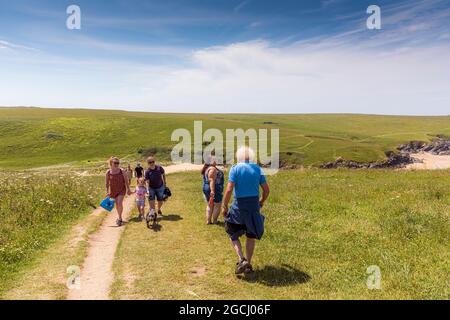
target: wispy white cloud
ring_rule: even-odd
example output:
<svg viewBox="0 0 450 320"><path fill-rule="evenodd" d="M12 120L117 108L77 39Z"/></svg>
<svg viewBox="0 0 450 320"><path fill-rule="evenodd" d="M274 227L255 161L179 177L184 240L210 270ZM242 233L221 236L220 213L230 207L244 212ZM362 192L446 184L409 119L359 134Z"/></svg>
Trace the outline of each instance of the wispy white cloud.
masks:
<svg viewBox="0 0 450 320"><path fill-rule="evenodd" d="M321 6L322 8L326 8L333 5L337 4L343 1L344 0L322 0L321 2Z"/></svg>
<svg viewBox="0 0 450 320"><path fill-rule="evenodd" d="M2 40L0 40L0 49L7 49L16 51L20 50L33 51L38 51L38 49L22 45L13 43L8 41Z"/></svg>
<svg viewBox="0 0 450 320"><path fill-rule="evenodd" d="M450 94L446 88L450 86L450 62L447 57L450 53L450 47L440 47L417 50L399 50L385 54L372 54L368 52L354 52L350 48L331 51L326 50L311 52L300 47L294 48L281 48L271 47L269 43L258 41L197 51L193 56L193 67L173 70L151 82L146 89L140 105L158 106L163 110L177 111L188 105L194 107L196 111L237 112L346 112L400 114L441 114L448 113L447 104L450 99Z"/></svg>
<svg viewBox="0 0 450 320"><path fill-rule="evenodd" d="M159 45L143 44L121 43L111 41L107 41L100 39L83 35L80 35L74 39L68 40L63 40L59 39L55 41L61 43L61 42L76 44L79 48L83 47L84 50L98 50L98 49L115 54L125 54L135 56L168 56L182 58L186 58L192 50L191 49L177 46L169 46Z"/></svg>
<svg viewBox="0 0 450 320"><path fill-rule="evenodd" d="M329 49L351 46L355 49L374 49L383 50L392 46L396 45L401 47L410 45L415 46L429 46L431 43L438 44L440 39L450 31L448 22L450 18L450 8L446 7L439 7L444 2L441 0L412 0L414 1L399 2L381 7L382 11L382 30L368 30L366 27L366 20L368 16L363 12L334 17L342 24L342 31L334 34L323 34L318 36L297 41L294 45L300 44L304 45L308 45L315 49L328 47Z"/></svg>
<svg viewBox="0 0 450 320"><path fill-rule="evenodd" d="M241 2L236 6L235 6L233 10L234 12L238 12L240 11L246 6L251 3L252 0L245 0Z"/></svg>

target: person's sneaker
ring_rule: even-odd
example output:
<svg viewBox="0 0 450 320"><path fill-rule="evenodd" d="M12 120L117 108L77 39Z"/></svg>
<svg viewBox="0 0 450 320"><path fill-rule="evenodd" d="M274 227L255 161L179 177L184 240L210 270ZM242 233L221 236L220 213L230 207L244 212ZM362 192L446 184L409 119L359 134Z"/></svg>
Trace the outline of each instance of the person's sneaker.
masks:
<svg viewBox="0 0 450 320"><path fill-rule="evenodd" d="M158 215L163 216L163 214L161 210L158 210Z"/></svg>
<svg viewBox="0 0 450 320"><path fill-rule="evenodd" d="M236 267L235 274L240 274L244 273L247 268L249 264L247 260L245 259L244 259L239 262L238 262Z"/></svg>
<svg viewBox="0 0 450 320"><path fill-rule="evenodd" d="M116 225L119 227L122 226L123 222L121 219L117 219L116 221Z"/></svg>
<svg viewBox="0 0 450 320"><path fill-rule="evenodd" d="M254 272L252 265L249 263L248 262L246 269L244 271L245 274L250 274Z"/></svg>

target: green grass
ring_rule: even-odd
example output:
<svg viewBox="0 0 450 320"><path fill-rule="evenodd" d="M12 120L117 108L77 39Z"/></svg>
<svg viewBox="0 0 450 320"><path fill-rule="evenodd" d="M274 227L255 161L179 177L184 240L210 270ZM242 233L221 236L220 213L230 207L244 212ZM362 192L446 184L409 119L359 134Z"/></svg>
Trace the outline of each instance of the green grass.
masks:
<svg viewBox="0 0 450 320"><path fill-rule="evenodd" d="M92 206L96 206L99 201L103 183L103 179L99 177L79 177L66 172L65 174L56 174L49 172L13 172L0 172L0 297L17 280L17 276L24 268L28 268L41 253L54 241L61 238L62 234L78 220L92 210Z"/></svg>
<svg viewBox="0 0 450 320"><path fill-rule="evenodd" d="M301 171L283 171L269 179L273 192L264 212L267 217L266 235L258 245L255 260L257 273L249 278L236 278L233 274L235 259L223 228L204 226L204 206L198 173L187 173L170 176L169 181L175 195L165 209L166 215L158 232L150 231L141 223L132 222L128 224L118 249L114 269L116 277L111 294L115 298L150 299L160 298L173 299L350 299L449 299L450 267L448 245L450 239L449 212L450 192L449 171L430 172L322 170L308 169ZM69 264L81 265L86 253L88 235L101 222L101 217L86 218L92 204L97 204L103 188L103 177L72 176L73 169L87 168L92 172L104 172L105 159L113 155L132 161L143 157L139 150L155 151L159 159L168 161L168 151L176 144L170 141L171 132L178 128L192 129L194 120L202 120L204 129L217 128L223 131L228 128L279 128L281 137L280 153L283 161L307 166L320 164L339 156L359 161L372 161L384 158L384 153L409 140L429 140L439 134L450 135L450 117L418 117L347 115L211 115L135 113L118 111L70 110L26 108L0 108L0 168L9 169L0 173L0 298L65 298L65 269ZM366 268L378 264L382 273L382 289L373 291L366 289ZM11 169L37 168L53 166L50 171L43 170L11 171ZM73 232L73 225L83 226L83 232Z"/></svg>
<svg viewBox="0 0 450 320"><path fill-rule="evenodd" d="M449 171L425 172L322 170L285 171L269 179L273 192L263 212L267 217L265 238L258 243L254 263L257 273L246 278L236 277L233 272L236 259L222 226L204 226L204 206L198 173L176 174L169 179L174 195L165 208L165 216L158 231L147 230L144 223L132 221L127 226L118 249L114 266L115 276L112 297L118 299L421 299L449 299L450 271L448 244L450 240L449 208L450 194ZM380 266L382 276L381 290L367 290L367 268L372 265Z"/></svg>
<svg viewBox="0 0 450 320"><path fill-rule="evenodd" d="M413 117L391 116L347 115L220 115L140 113L132 112L88 110L41 109L37 108L0 108L0 167L9 168L25 168L57 165L68 163L84 166L104 160L112 155L135 160L143 156L137 152L143 149L155 148L160 159L168 160L168 151L176 144L170 141L171 133L178 128L193 130L193 121L203 120L203 129L216 128L222 130L240 128L246 129L251 128L280 128L280 156L284 162L307 165L317 165L340 156L357 161L372 161L384 158L386 151L394 150L398 144L414 140L428 140L439 134L450 135L450 117Z"/></svg>

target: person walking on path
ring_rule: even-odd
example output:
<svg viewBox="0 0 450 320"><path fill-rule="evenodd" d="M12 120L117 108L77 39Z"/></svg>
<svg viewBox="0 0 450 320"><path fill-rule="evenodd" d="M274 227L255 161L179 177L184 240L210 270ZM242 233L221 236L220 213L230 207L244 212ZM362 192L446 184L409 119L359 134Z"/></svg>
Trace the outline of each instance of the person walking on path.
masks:
<svg viewBox="0 0 450 320"><path fill-rule="evenodd" d="M135 168L135 177L138 179L143 178L144 169L139 162L138 164L137 162L137 166Z"/></svg>
<svg viewBox="0 0 450 320"><path fill-rule="evenodd" d="M137 184L135 192L136 196L136 203L139 214L138 220L139 218L140 222L144 217L145 213L145 207L146 197L148 193L144 178L140 178L137 180Z"/></svg>
<svg viewBox="0 0 450 320"><path fill-rule="evenodd" d="M255 158L253 150L247 147L242 147L237 152L236 156L239 163L231 168L227 188L224 198L223 209L223 214L225 218L225 229L229 236L233 247L239 258L235 272L236 274L249 273L253 272L252 260L256 243L256 239L260 240L264 232L264 218L261 214L260 211L268 197L270 192L268 184L262 170L254 161ZM246 256L244 256L241 243L239 239L244 233L246 236ZM234 189L234 201L230 209L227 207ZM263 193L260 199L260 187L262 188Z"/></svg>
<svg viewBox="0 0 450 320"><path fill-rule="evenodd" d="M202 171L203 183L203 191L205 198L207 202L206 213L206 223L209 225L218 223L218 219L223 198L224 180L224 175L223 171L217 168L217 162L215 157L211 157L209 163L205 165Z"/></svg>
<svg viewBox="0 0 450 320"><path fill-rule="evenodd" d="M131 185L131 183L133 176L133 171L130 164L128 164L127 169L125 171L126 175L128 179L128 184Z"/></svg>
<svg viewBox="0 0 450 320"><path fill-rule="evenodd" d="M118 215L118 219L116 221L117 226L122 226L123 222L122 218L123 208L123 201L126 195L130 195L132 194L126 173L120 168L120 160L116 157L112 157L108 160L110 168L106 173L105 179L106 181L106 192L108 197L115 200L116 207Z"/></svg>
<svg viewBox="0 0 450 320"><path fill-rule="evenodd" d="M148 187L149 195L150 211L147 217L148 218L154 215L156 209L155 204L156 199L158 202L158 214L162 215L161 209L163 205L164 201L164 194L166 186L166 180L165 171L163 167L156 164L154 156L147 159L148 168L145 172L145 179L147 183Z"/></svg>

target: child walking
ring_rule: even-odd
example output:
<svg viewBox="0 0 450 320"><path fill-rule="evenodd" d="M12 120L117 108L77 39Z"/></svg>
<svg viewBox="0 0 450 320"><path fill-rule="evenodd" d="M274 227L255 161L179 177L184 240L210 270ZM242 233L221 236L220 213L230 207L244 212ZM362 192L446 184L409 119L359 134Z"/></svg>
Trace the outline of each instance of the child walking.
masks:
<svg viewBox="0 0 450 320"><path fill-rule="evenodd" d="M136 193L136 203L139 213L139 218L137 219L141 220L144 218L145 212L145 207L146 197L148 194L148 192L144 178L139 178L137 181L137 185L135 193Z"/></svg>

